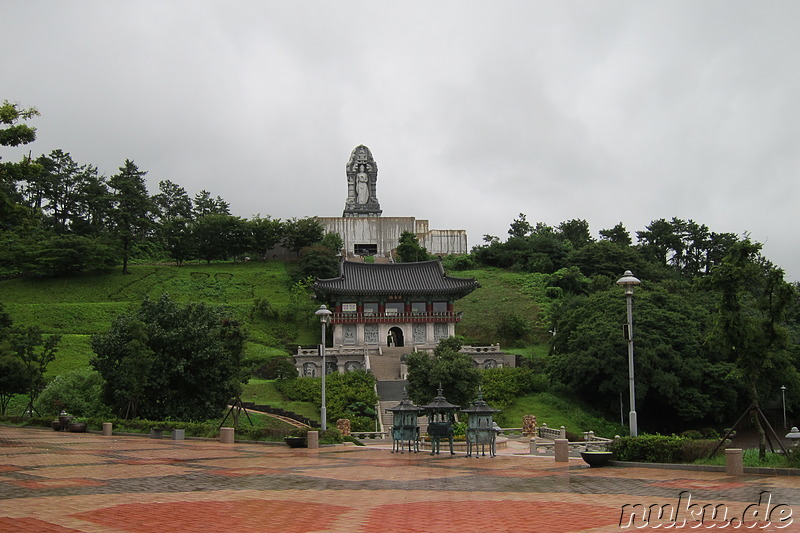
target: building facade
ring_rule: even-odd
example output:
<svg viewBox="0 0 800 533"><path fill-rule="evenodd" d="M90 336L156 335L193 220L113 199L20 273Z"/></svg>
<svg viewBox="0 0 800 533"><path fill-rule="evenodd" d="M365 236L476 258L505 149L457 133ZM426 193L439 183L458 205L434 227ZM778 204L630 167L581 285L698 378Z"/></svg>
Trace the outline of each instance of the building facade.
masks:
<svg viewBox="0 0 800 533"><path fill-rule="evenodd" d="M480 286L474 279L451 277L445 274L440 261L376 264L342 261L340 265L340 277L318 280L313 287L319 299L330 303L332 312L331 323L334 346L379 346L394 347L413 346L421 348L432 348L442 339L455 335L455 324L461 320L461 315L453 310L453 303Z"/></svg>

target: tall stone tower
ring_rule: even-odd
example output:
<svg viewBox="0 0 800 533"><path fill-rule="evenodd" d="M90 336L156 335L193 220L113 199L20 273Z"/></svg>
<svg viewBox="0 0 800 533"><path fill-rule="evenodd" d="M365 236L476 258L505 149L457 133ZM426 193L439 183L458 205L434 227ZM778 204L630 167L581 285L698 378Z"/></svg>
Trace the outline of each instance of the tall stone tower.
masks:
<svg viewBox="0 0 800 533"><path fill-rule="evenodd" d="M382 212L376 195L377 166L369 149L363 145L359 145L352 152L346 167L346 171L348 187L348 195L342 217L379 217Z"/></svg>

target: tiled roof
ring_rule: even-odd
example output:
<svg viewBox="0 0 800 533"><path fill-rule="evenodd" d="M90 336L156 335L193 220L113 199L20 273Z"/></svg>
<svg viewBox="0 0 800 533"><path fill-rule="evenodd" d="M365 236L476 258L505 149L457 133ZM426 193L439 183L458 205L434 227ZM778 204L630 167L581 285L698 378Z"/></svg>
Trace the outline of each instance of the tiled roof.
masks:
<svg viewBox="0 0 800 533"><path fill-rule="evenodd" d="M445 274L440 261L429 261L406 263L374 264L344 261L340 262L340 277L317 280L313 287L318 295L368 295L372 296L387 295L422 295L435 294L462 297L480 286L475 279L451 277Z"/></svg>

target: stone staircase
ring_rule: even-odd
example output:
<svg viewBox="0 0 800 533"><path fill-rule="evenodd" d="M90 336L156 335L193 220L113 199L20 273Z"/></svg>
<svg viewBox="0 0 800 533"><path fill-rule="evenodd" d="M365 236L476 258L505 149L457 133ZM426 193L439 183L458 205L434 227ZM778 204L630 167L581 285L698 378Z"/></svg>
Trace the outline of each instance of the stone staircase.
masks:
<svg viewBox="0 0 800 533"><path fill-rule="evenodd" d="M380 400L379 405L381 420L385 431L389 431L392 425L392 414L387 412L386 409L397 405L402 398L402 393L407 384L405 380L400 379L400 360L401 356L410 352L412 348L406 347L383 347L381 356L370 356L370 367L378 382L377 389ZM425 431L427 427L426 419L422 417L420 421L421 431Z"/></svg>
<svg viewBox="0 0 800 533"><path fill-rule="evenodd" d="M412 349L405 347L384 347L382 350L382 355L370 355L370 369L378 381L401 381L400 370L400 359L402 355L409 353Z"/></svg>

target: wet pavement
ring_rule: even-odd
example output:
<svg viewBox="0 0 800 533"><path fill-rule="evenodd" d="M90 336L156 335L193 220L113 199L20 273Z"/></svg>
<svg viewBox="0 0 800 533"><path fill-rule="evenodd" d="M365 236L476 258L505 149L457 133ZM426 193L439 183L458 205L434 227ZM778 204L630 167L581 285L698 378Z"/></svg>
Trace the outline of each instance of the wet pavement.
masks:
<svg viewBox="0 0 800 533"><path fill-rule="evenodd" d="M439 532L598 532L643 529L708 529L776 531L800 531L800 477L752 475L735 477L722 473L631 467L589 468L577 457L566 463L555 463L553 458L530 456L525 443L512 443L495 458L420 454L392 454L385 444L367 447L341 446L294 450L282 445L230 444L197 440L175 441L0 426L0 531L40 532L195 532Z"/></svg>

